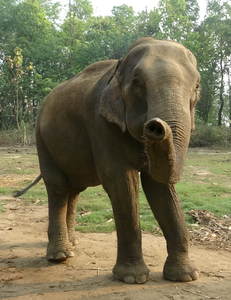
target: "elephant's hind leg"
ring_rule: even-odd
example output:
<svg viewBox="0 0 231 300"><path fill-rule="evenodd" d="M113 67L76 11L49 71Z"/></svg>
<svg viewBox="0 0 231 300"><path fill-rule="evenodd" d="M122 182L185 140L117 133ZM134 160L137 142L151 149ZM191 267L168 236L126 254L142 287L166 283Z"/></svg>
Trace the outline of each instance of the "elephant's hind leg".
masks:
<svg viewBox="0 0 231 300"><path fill-rule="evenodd" d="M40 167L42 176L44 180L46 187L48 196L49 218L48 234L49 242L47 248L47 260L63 260L74 255L72 251L72 245L69 240L68 234L67 221L67 212L69 193L69 183L67 178L65 174L60 170L47 150L42 140L43 139L38 139L37 146L38 150Z"/></svg>
<svg viewBox="0 0 231 300"><path fill-rule="evenodd" d="M78 199L78 192L75 190L71 189L69 193L68 201L67 214L66 220L67 224L67 228L68 232L69 241L74 245L78 244L78 241L76 237L75 228L76 220L75 222L76 214L76 210Z"/></svg>
<svg viewBox="0 0 231 300"><path fill-rule="evenodd" d="M72 250L72 244L69 240L68 230L67 223L67 212L69 191L68 189L64 190L65 189L61 190L60 185L58 187L52 188L49 183L46 183L48 195L49 211L49 220L48 235L49 241L47 249L47 260L64 260L75 255Z"/></svg>

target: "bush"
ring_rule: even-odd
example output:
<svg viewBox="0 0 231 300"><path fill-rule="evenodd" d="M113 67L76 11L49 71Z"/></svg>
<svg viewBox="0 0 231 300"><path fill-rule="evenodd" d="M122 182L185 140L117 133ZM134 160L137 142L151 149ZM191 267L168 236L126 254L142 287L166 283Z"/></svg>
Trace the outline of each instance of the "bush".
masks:
<svg viewBox="0 0 231 300"><path fill-rule="evenodd" d="M189 147L193 148L200 147L205 147L212 148L210 147L223 148L231 148L231 129L224 127L218 127L205 125L197 126L197 128L193 133L192 131ZM25 126L22 126L20 130L13 129L7 130L0 130L0 146L4 147L5 146L14 146L18 145L23 146L35 145L35 136L34 129L33 125L26 124Z"/></svg>
<svg viewBox="0 0 231 300"><path fill-rule="evenodd" d="M35 136L34 129L32 125L27 125L25 126L21 126L23 127L19 130L15 129L3 130L0 131L0 145L1 147L12 146L18 146L16 145L24 146L35 145Z"/></svg>
<svg viewBox="0 0 231 300"><path fill-rule="evenodd" d="M225 127L219 127L204 125L203 125L199 127L193 132L192 131L189 147L213 147L226 148L230 146L231 146L231 131L229 128Z"/></svg>

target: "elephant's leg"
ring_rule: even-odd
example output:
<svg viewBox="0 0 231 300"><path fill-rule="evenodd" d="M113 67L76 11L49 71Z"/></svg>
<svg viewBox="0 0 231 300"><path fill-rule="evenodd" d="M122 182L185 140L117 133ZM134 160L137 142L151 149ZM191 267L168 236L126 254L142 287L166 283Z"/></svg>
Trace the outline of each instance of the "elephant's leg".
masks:
<svg viewBox="0 0 231 300"><path fill-rule="evenodd" d="M123 281L126 283L145 283L148 279L149 271L143 260L141 245L141 234L139 218L139 205L138 201L139 187L138 171L132 171L124 172L122 171L118 178L103 181L103 185L110 197L113 209L117 233L118 252L116 264L113 270L113 273L116 279Z"/></svg>
<svg viewBox="0 0 231 300"><path fill-rule="evenodd" d="M37 139L37 146L39 158L40 167L42 176L47 189L48 199L49 217L48 236L49 240L47 248L47 260L64 260L68 257L73 256L72 248L72 244L69 242L66 217L67 219L67 208L69 193L69 184L67 179L65 175L58 167L50 155L42 141L42 139Z"/></svg>
<svg viewBox="0 0 231 300"><path fill-rule="evenodd" d="M74 256L72 249L72 244L69 240L67 224L67 210L68 204L69 190L63 186L59 179L59 184L53 182L52 185L44 179L47 189L48 194L49 214L49 220L48 235L49 241L47 249L47 260L65 260L66 258Z"/></svg>
<svg viewBox="0 0 231 300"><path fill-rule="evenodd" d="M174 281L181 281L185 282L187 281L196 280L199 276L197 271L193 264L189 261L188 252L188 231L178 197L174 185L168 185L156 182L146 173L141 173L142 185L146 196L152 210L163 232L167 242L167 246L168 256L164 266L163 274L165 278Z"/></svg>
<svg viewBox="0 0 231 300"><path fill-rule="evenodd" d="M75 225L76 221L75 222L76 214L76 210L78 199L78 193L72 190L69 194L68 200L67 215L66 219L68 232L69 241L74 245L78 244L78 241L76 237L75 229Z"/></svg>

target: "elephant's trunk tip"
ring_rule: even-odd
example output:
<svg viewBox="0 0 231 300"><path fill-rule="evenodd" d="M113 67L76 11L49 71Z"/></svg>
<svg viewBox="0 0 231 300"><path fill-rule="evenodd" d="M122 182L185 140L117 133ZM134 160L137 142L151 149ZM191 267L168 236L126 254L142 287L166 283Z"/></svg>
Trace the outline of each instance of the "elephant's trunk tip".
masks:
<svg viewBox="0 0 231 300"><path fill-rule="evenodd" d="M144 134L146 141L147 152L149 160L149 168L150 174L154 180L164 183L171 184L178 182L180 177L179 170L177 170L176 157L175 146L174 148L172 131L169 125L164 121L158 118L154 118L145 124L144 130Z"/></svg>
<svg viewBox="0 0 231 300"><path fill-rule="evenodd" d="M159 142L163 141L166 137L168 129L165 124L167 124L158 118L153 118L153 119L146 123L144 127L144 135L146 139L150 142ZM169 129L171 130L170 127Z"/></svg>

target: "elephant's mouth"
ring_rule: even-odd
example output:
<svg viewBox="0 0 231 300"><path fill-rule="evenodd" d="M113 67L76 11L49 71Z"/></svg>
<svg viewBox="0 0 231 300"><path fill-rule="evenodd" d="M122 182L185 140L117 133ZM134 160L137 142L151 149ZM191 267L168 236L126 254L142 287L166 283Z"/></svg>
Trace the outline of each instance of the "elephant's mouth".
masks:
<svg viewBox="0 0 231 300"><path fill-rule="evenodd" d="M154 118L145 124L144 129L144 136L146 140L146 146L149 163L149 169L151 177L155 180L167 184L174 184L178 182L182 176L184 163L185 153L178 153L179 151L176 152L174 145L172 131L169 125L164 121L158 118Z"/></svg>

